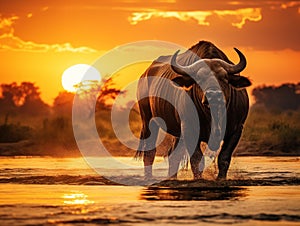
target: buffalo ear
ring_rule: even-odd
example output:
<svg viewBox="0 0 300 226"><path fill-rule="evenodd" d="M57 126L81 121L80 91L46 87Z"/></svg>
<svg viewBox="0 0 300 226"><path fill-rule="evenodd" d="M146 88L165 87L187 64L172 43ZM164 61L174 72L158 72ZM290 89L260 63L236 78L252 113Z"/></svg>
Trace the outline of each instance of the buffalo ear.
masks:
<svg viewBox="0 0 300 226"><path fill-rule="evenodd" d="M250 86L252 84L250 80L247 77L234 75L229 75L229 80L228 78L229 84L230 84L236 88L244 88Z"/></svg>
<svg viewBox="0 0 300 226"><path fill-rule="evenodd" d="M192 86L195 82L190 76L178 76L173 79L171 80L174 82L179 86L182 87L188 87Z"/></svg>

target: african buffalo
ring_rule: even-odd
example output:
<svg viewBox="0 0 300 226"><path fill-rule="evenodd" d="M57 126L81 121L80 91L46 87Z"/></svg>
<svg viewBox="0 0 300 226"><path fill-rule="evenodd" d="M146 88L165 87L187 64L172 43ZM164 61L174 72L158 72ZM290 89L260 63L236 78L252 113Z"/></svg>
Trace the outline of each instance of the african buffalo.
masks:
<svg viewBox="0 0 300 226"><path fill-rule="evenodd" d="M175 150L176 146L183 145L177 149L178 154L169 156L169 177L176 177L180 161L183 156L183 150L188 150L192 171L195 179L200 178L202 173L201 161L203 154L200 148L201 141L207 143L210 150L216 151L221 148L218 157L218 179L225 179L230 163L232 154L240 139L249 108L249 99L245 88L251 85L249 79L239 74L246 66L246 58L239 50L235 49L240 59L238 64L234 65L221 50L211 43L206 41L201 41L182 54L176 53L172 56L162 56L153 62L141 76L138 86L137 97L143 125L140 135L140 141L136 156L143 156L145 178L152 178L152 167L156 152L155 145L159 128L163 128L168 133L175 137L172 150ZM188 105L190 99L197 111L192 111L192 107ZM225 112L220 112L223 105ZM196 141L196 146L190 144ZM161 124L159 118L165 122Z"/></svg>

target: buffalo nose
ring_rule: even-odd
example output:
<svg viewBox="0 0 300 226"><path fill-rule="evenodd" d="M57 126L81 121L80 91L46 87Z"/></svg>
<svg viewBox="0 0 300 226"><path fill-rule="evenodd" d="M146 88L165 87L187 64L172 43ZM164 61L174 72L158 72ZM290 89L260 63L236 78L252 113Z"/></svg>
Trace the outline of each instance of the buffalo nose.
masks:
<svg viewBox="0 0 300 226"><path fill-rule="evenodd" d="M211 104L217 104L222 102L223 100L223 92L220 90L209 90L205 92L205 97L204 104L208 105Z"/></svg>

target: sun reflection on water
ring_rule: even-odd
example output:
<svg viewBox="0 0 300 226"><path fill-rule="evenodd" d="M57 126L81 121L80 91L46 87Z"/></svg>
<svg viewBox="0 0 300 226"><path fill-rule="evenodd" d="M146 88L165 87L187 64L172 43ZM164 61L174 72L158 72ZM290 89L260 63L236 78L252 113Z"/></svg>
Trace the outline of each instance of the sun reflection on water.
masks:
<svg viewBox="0 0 300 226"><path fill-rule="evenodd" d="M88 195L87 195L83 193L75 192L73 193L65 194L61 197L64 199L63 202L64 204L73 205L81 205L92 204L95 202L88 199Z"/></svg>

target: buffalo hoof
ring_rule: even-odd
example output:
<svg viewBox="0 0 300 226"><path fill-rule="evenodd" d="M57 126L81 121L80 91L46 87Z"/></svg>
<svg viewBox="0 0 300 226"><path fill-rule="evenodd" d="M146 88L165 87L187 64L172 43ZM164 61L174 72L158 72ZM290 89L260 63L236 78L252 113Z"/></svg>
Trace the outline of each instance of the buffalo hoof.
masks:
<svg viewBox="0 0 300 226"><path fill-rule="evenodd" d="M194 180L198 180L202 179L202 173L198 173L200 174L194 174Z"/></svg>
<svg viewBox="0 0 300 226"><path fill-rule="evenodd" d="M170 176L169 175L168 180L177 180L177 175L172 175L174 176Z"/></svg>
<svg viewBox="0 0 300 226"><path fill-rule="evenodd" d="M149 181L153 179L153 176L151 175L145 175L144 178L145 181Z"/></svg>
<svg viewBox="0 0 300 226"><path fill-rule="evenodd" d="M225 181L226 180L226 176L217 176L216 180L219 181Z"/></svg>

